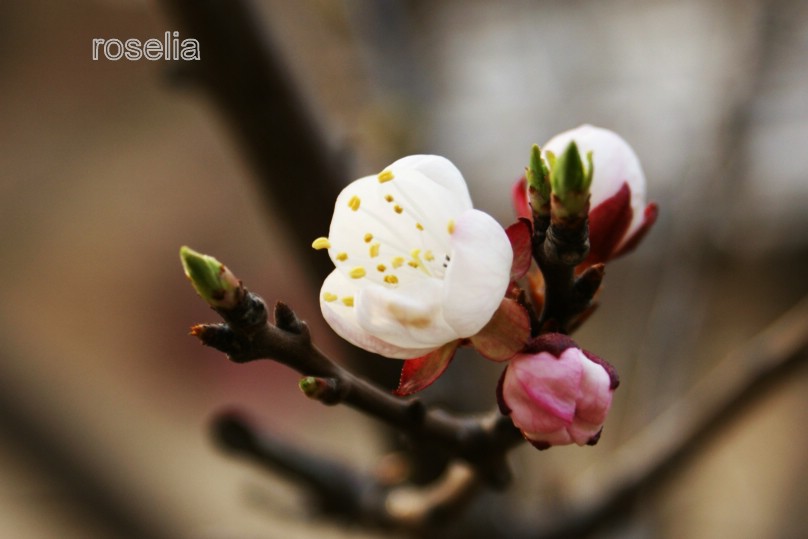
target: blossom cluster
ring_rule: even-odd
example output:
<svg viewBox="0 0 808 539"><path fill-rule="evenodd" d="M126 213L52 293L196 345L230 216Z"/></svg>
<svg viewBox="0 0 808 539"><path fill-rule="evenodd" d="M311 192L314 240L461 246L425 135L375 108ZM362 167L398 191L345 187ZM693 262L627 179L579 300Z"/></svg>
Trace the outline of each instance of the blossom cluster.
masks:
<svg viewBox="0 0 808 539"><path fill-rule="evenodd" d="M328 235L313 240L313 248L327 250L335 268L321 286L320 303L324 318L340 336L357 346L386 357L406 359L398 392L403 395L424 389L443 373L461 345L472 345L486 358L507 363L499 384L498 397L500 408L537 448L568 444L594 444L598 439L617 384L617 375L606 362L579 347L566 335L539 329L518 283L531 266L537 222L530 222L537 213L524 176L514 189L515 206L522 220L505 230L489 215L474 208L462 174L448 159L433 155L413 155L396 161L377 174L363 177L348 185L337 199ZM632 249L656 219L656 205L645 206L645 180L636 155L624 140L610 131L586 125L551 138L534 164L547 173L547 191L555 197L553 211L563 213L565 206L560 194L571 192L566 208L574 208L588 218L590 249L583 266L606 262ZM531 278L533 298L537 297L537 279ZM564 179L576 171L581 171L574 180ZM579 152L587 156L588 168Z"/></svg>

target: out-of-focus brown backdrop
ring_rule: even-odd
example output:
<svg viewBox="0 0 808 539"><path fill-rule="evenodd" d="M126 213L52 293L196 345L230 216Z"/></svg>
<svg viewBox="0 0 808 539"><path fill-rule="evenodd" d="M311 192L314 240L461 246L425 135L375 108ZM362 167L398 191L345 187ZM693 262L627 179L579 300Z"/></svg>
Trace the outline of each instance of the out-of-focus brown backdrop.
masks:
<svg viewBox="0 0 808 539"><path fill-rule="evenodd" d="M0 537L359 537L361 532L308 518L298 491L280 479L218 453L206 432L211 415L229 405L251 410L257 423L369 470L381 453L373 422L342 408L324 408L300 395L295 374L272 363L236 366L185 336L191 323L216 320L187 285L176 254L182 243L216 255L266 299L284 299L309 321L322 348L336 350L336 339L324 323L296 253L308 246L291 243L272 205L295 204L305 213L305 201L264 201L222 118L200 92L174 83L174 62L91 60L92 38L155 38L177 28L157 2L29 0L0 5ZM409 152L446 154L466 174L475 204L507 224L512 218L508 191L525 164L530 145L586 121L617 130L633 145L644 164L651 196L662 208L660 222L636 254L609 266L602 308L578 335L578 342L616 364L624 381L602 440L596 448L515 451L515 505L538 511L551 509L543 500L644 425L718 361L808 292L808 10L804 2L749 0L470 1L272 0L258 3L258 15L280 48L332 144L349 154L355 176L366 174ZM652 497L622 533L638 537L797 537L806 533L807 378L804 369L731 427L662 492ZM490 370L491 405L498 369Z"/></svg>

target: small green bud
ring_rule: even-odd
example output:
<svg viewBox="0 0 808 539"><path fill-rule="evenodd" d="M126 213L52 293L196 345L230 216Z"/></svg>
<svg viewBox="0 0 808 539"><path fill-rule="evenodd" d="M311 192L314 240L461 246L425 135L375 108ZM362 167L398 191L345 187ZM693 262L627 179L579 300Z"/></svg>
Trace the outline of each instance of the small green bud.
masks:
<svg viewBox="0 0 808 539"><path fill-rule="evenodd" d="M312 399L318 400L326 404L337 404L340 400L340 395L337 389L337 383L335 379L331 378L323 378L311 376L306 376L299 381L299 387L306 396Z"/></svg>
<svg viewBox="0 0 808 539"><path fill-rule="evenodd" d="M548 216L550 211L551 190L549 169L541 156L541 151L538 145L534 144L531 149L531 153L529 165L526 171L526 177L528 188L529 199L532 210L535 215L544 216Z"/></svg>
<svg viewBox="0 0 808 539"><path fill-rule="evenodd" d="M314 397L319 387L318 380L317 378L312 376L302 378L299 382L299 387L304 394L309 397Z"/></svg>
<svg viewBox="0 0 808 539"><path fill-rule="evenodd" d="M587 153L587 161L588 167L585 167L577 146L573 140L567 147L561 155L551 161L551 179L552 193L556 197L558 204L554 204L553 211L560 217L584 217L588 209L587 204L589 197L589 190L594 170L591 151Z"/></svg>
<svg viewBox="0 0 808 539"><path fill-rule="evenodd" d="M196 291L211 307L227 309L235 307L240 297L241 285L239 281L226 266L213 257L199 253L183 245L180 250L180 256L184 271Z"/></svg>

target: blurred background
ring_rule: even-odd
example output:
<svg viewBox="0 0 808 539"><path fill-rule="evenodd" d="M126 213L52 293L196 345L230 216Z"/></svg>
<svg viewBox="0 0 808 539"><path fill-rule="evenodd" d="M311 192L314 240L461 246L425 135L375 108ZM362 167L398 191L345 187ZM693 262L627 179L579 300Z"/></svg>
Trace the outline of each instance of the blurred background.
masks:
<svg viewBox="0 0 808 539"><path fill-rule="evenodd" d="M300 246L276 209L294 203L305 221L306 201L265 200L250 167L219 112L201 91L175 82L175 62L91 60L92 38L149 39L179 28L160 3L131 0L0 1L0 322L0 537L46 538L127 537L201 538L376 537L373 533L310 518L299 490L282 479L218 452L207 431L211 417L226 407L248 410L259 425L369 471L383 452L375 423L348 409L323 407L299 394L296 375L278 364L234 365L186 335L191 324L217 320L187 285L176 254L183 243L220 258L267 301L284 300L309 322L321 348L336 351L340 344L322 320ZM509 189L526 164L530 145L585 122L611 128L630 141L644 165L651 198L661 205L661 219L636 253L609 266L600 310L576 336L579 343L617 365L623 382L599 446L537 452L526 446L512 453L518 481L506 496L527 512L550 511L567 484L638 431L728 353L739 346L808 293L808 4L797 0L632 0L516 1L268 0L256 3L256 12L331 145L345 155L353 177L372 173L402 155L416 152L445 154L465 173L475 204L506 225L513 220ZM611 537L803 537L807 532L808 379L804 369L732 425L678 476L641 506ZM470 357L483 396L480 409L492 407L498 368ZM450 372L463 388L463 365L456 361Z"/></svg>

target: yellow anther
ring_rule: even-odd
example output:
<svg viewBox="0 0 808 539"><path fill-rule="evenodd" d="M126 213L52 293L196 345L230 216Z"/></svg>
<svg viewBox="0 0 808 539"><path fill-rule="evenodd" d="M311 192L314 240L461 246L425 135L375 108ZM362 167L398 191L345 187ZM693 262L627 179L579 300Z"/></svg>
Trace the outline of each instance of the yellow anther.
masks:
<svg viewBox="0 0 808 539"><path fill-rule="evenodd" d="M425 260L429 261L433 261L435 257L434 256L431 250L427 250L424 255Z"/></svg>
<svg viewBox="0 0 808 539"><path fill-rule="evenodd" d="M329 239L326 237L319 237L312 242L312 247L317 250L326 249L330 248L331 246Z"/></svg>
<svg viewBox="0 0 808 539"><path fill-rule="evenodd" d="M357 211L359 209L361 201L359 197L355 195L349 200L348 205L353 211Z"/></svg>
<svg viewBox="0 0 808 539"><path fill-rule="evenodd" d="M397 268L401 267L404 263L405 261L404 257L398 257L392 258L392 264L393 268Z"/></svg>
<svg viewBox="0 0 808 539"><path fill-rule="evenodd" d="M354 305L354 299L351 295L347 297L343 297L341 301L345 306L349 307L353 307Z"/></svg>
<svg viewBox="0 0 808 539"><path fill-rule="evenodd" d="M324 292L322 296L322 299L327 302L332 302L334 301L339 297L334 294L328 292Z"/></svg>
<svg viewBox="0 0 808 539"><path fill-rule="evenodd" d="M380 272L382 272L386 271L387 268L386 267L384 264L379 264L376 269Z"/></svg>
<svg viewBox="0 0 808 539"><path fill-rule="evenodd" d="M393 201L394 199L394 197L390 194L386 194L384 198L388 203Z"/></svg>
<svg viewBox="0 0 808 539"><path fill-rule="evenodd" d="M410 266L413 268L418 268L420 264L420 261L416 260L412 260L407 262L409 266Z"/></svg>
<svg viewBox="0 0 808 539"><path fill-rule="evenodd" d="M364 267L360 266L357 266L350 270L349 274L351 278L358 279L363 277L366 275L366 271Z"/></svg>
<svg viewBox="0 0 808 539"><path fill-rule="evenodd" d="M369 251L371 259L372 258L377 257L379 254L380 247L380 243L376 242L371 245Z"/></svg>
<svg viewBox="0 0 808 539"><path fill-rule="evenodd" d="M421 249L413 249L410 254L412 258L417 260L419 258Z"/></svg>
<svg viewBox="0 0 808 539"><path fill-rule="evenodd" d="M394 175L392 171L388 170L385 170L380 173L377 176L379 183L384 183L390 181L394 179Z"/></svg>
<svg viewBox="0 0 808 539"><path fill-rule="evenodd" d="M337 254L335 258L339 261L343 261L347 260L348 256L347 253L343 252L341 252Z"/></svg>
<svg viewBox="0 0 808 539"><path fill-rule="evenodd" d="M447 227L448 232L450 235L454 233L455 229L455 221L453 220L449 220Z"/></svg>
<svg viewBox="0 0 808 539"><path fill-rule="evenodd" d="M364 242L369 243L372 241L373 237L374 236L370 233L366 233L364 236Z"/></svg>
<svg viewBox="0 0 808 539"><path fill-rule="evenodd" d="M394 205L394 210L397 214L401 214L403 212L403 208L399 205L398 204Z"/></svg>
<svg viewBox="0 0 808 539"><path fill-rule="evenodd" d="M384 281L389 284L397 284L398 282L398 278L394 275L387 275L384 277Z"/></svg>
<svg viewBox="0 0 808 539"><path fill-rule="evenodd" d="M416 227L419 231L423 231L424 229L423 225L420 223L416 223Z"/></svg>

